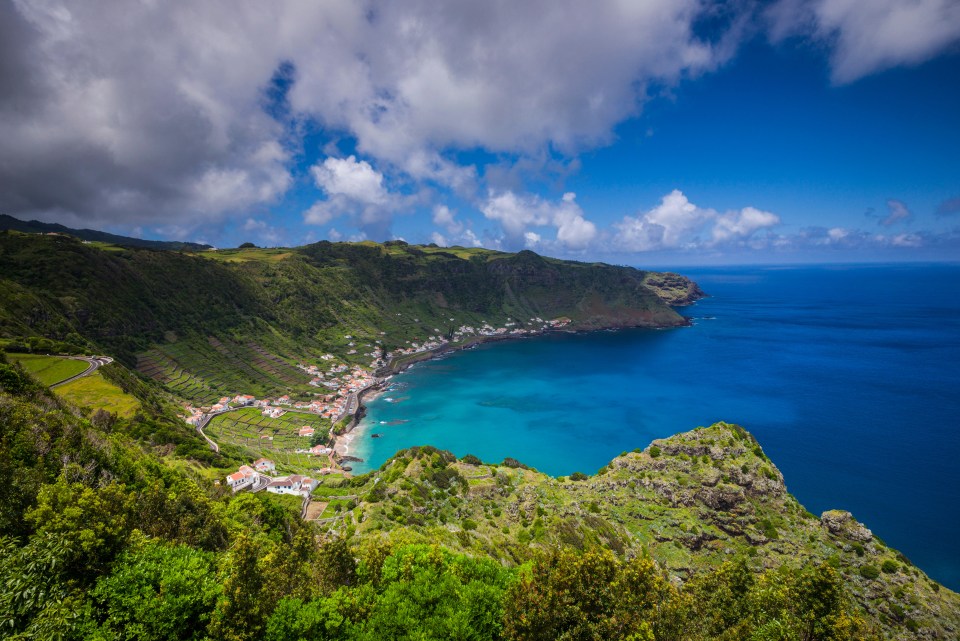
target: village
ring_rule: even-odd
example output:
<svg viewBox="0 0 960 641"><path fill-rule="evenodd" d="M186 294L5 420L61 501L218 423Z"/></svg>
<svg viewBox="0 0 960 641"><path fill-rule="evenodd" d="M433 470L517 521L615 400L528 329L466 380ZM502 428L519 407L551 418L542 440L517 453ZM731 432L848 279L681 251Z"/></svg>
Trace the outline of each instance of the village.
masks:
<svg viewBox="0 0 960 641"><path fill-rule="evenodd" d="M381 382L373 372L383 368L397 357L436 351L446 346L485 337L535 335L550 329L561 329L571 322L567 317L548 321L536 317L529 319L529 327L519 327L517 322L510 320L501 327L494 327L485 321L478 327L462 325L452 332L449 340L437 329L423 341L407 340L406 346L385 353L378 339L376 345L364 344L372 350L364 355L372 358L369 370L339 362L335 355L327 353L319 358L326 366L299 363L297 367L313 377L308 385L329 390L327 394L317 393L312 401L293 401L289 395L259 399L249 394L239 394L232 397L223 397L209 407L195 407L187 403L185 421L203 434L203 427L215 416L240 409L254 407L260 409L263 416L276 419L291 411L313 414L329 419L332 427L358 410L360 394ZM226 477L227 486L234 492L246 489L309 497L319 482L312 477L300 475L276 476L276 464L271 459L261 458L248 465L243 465L235 472ZM338 468L333 445L334 429L329 433L330 442L314 443L315 427L304 425L298 429L297 436L310 439L311 447L295 449L296 454L328 457L329 464L315 471L320 475L330 474ZM344 336L349 348L348 355L355 354L357 345L350 334ZM215 443L204 435L214 448Z"/></svg>

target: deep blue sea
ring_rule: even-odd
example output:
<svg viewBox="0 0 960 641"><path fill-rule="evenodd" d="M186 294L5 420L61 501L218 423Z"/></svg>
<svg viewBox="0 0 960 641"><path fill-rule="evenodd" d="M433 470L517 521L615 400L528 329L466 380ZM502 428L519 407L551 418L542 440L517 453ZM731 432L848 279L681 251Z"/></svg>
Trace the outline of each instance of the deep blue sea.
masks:
<svg viewBox="0 0 960 641"><path fill-rule="evenodd" d="M369 414L352 445L353 453L366 459L357 472L376 467L401 448L424 443L495 462L509 455L552 475L595 471L622 451L645 447L652 440L724 419L750 429L785 476L789 490L814 514L833 508L846 509L935 578L956 590L960 585L960 265L885 265L881 266L750 267L677 270L695 279L711 297L680 311L694 322L687 328L554 335L486 345L415 366L392 380L393 388L369 403Z"/></svg>

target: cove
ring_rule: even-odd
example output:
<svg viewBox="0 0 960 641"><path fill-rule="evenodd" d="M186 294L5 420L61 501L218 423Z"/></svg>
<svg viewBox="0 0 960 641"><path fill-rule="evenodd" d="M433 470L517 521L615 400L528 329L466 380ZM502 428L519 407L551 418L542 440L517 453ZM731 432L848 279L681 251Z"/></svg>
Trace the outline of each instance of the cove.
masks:
<svg viewBox="0 0 960 641"><path fill-rule="evenodd" d="M750 267L677 270L696 280L711 297L682 310L694 325L677 329L558 334L486 345L418 365L391 380L391 389L368 403L368 414L354 436L350 453L365 459L354 471L373 470L401 448L427 444L497 462L509 456L549 474L593 473L622 451L646 447L651 440L722 420L737 423L751 431L784 474L788 489L814 514L830 508L846 509L936 579L957 590L960 584L960 485L957 469L960 451L960 265L883 265L879 266Z"/></svg>

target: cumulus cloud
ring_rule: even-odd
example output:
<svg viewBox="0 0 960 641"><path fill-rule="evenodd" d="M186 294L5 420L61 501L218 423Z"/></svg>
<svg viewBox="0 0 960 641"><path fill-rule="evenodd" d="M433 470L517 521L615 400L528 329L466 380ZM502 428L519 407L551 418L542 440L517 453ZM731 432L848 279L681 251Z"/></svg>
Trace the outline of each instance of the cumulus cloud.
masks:
<svg viewBox="0 0 960 641"><path fill-rule="evenodd" d="M434 224L442 227L452 234L460 233L463 229L463 224L456 220L454 212L444 205L439 204L434 207L432 218Z"/></svg>
<svg viewBox="0 0 960 641"><path fill-rule="evenodd" d="M920 64L960 42L960 4L953 0L869 0L779 0L768 12L771 35L775 41L794 35L808 35L831 46L831 71L834 82L842 85L873 73L898 66Z"/></svg>
<svg viewBox="0 0 960 641"><path fill-rule="evenodd" d="M762 211L752 207L746 207L738 211L728 212L715 218L712 234L712 240L714 244L722 243L749 238L757 231L775 226L780 223L779 217L773 213Z"/></svg>
<svg viewBox="0 0 960 641"><path fill-rule="evenodd" d="M638 216L627 216L613 226L616 233L612 244L619 250L637 252L670 249L695 249L701 247L740 243L752 239L757 232L780 225L780 218L775 214L750 207L721 214L710 208L702 208L695 205L679 190L674 190L662 198L658 206Z"/></svg>
<svg viewBox="0 0 960 641"><path fill-rule="evenodd" d="M510 190L500 193L491 193L480 208L485 217L498 222L503 230L508 246L516 247L521 246L532 248L540 245L544 240L543 234L528 228L555 227L555 238L549 241L562 250L581 250L587 248L597 235L597 229L594 223L586 219L581 208L576 202L576 195L571 192L565 193L559 202L551 202L534 195L519 195Z"/></svg>
<svg viewBox="0 0 960 641"><path fill-rule="evenodd" d="M475 149L524 155L550 147L568 154L610 140L614 125L639 112L651 83L666 84L715 68L732 55L737 40L731 28L706 41L693 28L706 9L699 0L648 0L644 2L549 0L493 4L415 0L341 2L229 0L153 2L38 0L0 0L0 206L4 211L89 224L106 222L136 224L158 218L188 225L248 212L283 196L291 185L291 167L302 143L302 121L311 120L335 136L351 139L358 153L417 181L434 182L467 197L477 189L477 169L457 162L456 152ZM335 215L327 204L311 214L316 221ZM569 234L571 238L587 233L587 226L573 221Z"/></svg>
<svg viewBox="0 0 960 641"><path fill-rule="evenodd" d="M311 167L311 172L318 186L330 197L343 197L367 205L385 205L389 199L383 184L384 180L383 175L376 171L367 161L357 161L354 155L345 159L328 158L321 164Z"/></svg>
<svg viewBox="0 0 960 641"><path fill-rule="evenodd" d="M390 227L394 211L404 205L405 198L389 191L384 185L384 176L364 160L358 160L352 155L344 159L329 157L309 170L316 184L325 193L326 199L314 203L302 216L307 224L324 225L341 216L348 216L366 233L374 237L385 237Z"/></svg>

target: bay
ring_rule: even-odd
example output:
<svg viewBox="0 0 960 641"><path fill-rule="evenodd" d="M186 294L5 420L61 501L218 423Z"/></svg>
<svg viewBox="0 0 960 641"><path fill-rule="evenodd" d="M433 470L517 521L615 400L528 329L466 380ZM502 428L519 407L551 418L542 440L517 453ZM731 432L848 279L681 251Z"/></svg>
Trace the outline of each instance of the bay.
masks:
<svg viewBox="0 0 960 641"><path fill-rule="evenodd" d="M722 420L737 423L751 431L784 474L789 490L814 514L830 508L847 509L933 577L954 589L960 589L960 302L960 265L901 265L704 268L678 270L696 280L711 297L681 310L694 324L676 329L559 334L487 345L418 365L391 380L391 390L368 403L368 414L351 445L354 454L367 460L356 471L374 469L401 448L426 444L496 462L510 456L549 474L592 473L623 451L646 447L651 440Z"/></svg>

